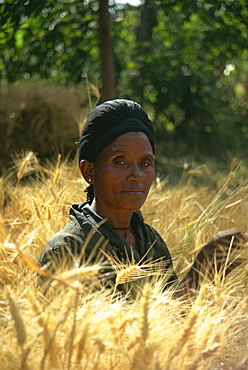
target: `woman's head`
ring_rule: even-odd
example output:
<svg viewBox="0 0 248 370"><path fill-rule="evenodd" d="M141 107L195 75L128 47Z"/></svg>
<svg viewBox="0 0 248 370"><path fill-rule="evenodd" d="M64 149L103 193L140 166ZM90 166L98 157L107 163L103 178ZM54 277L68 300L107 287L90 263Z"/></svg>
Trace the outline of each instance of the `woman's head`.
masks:
<svg viewBox="0 0 248 370"><path fill-rule="evenodd" d="M102 203L109 207L115 205L119 210L123 207L137 209L141 207L145 200L153 180L154 176L154 135L153 124L149 119L146 113L138 103L129 100L121 99L106 102L93 109L88 118L83 128L79 141L78 152L80 167L83 176L90 185L86 188L87 196L87 200L91 203L94 197L98 204Z"/></svg>
<svg viewBox="0 0 248 370"><path fill-rule="evenodd" d="M124 99L115 99L117 100L108 101L94 108L90 114L82 130L79 141L78 148L79 163L83 160L87 160L91 162L95 161L97 156L112 142L118 137L127 132L135 132L139 131L145 133L149 140L154 153L154 133L153 124L149 119L146 113L139 104L133 101Z"/></svg>
<svg viewBox="0 0 248 370"><path fill-rule="evenodd" d="M144 133L140 132L128 132L121 135L108 145L104 149L97 157L94 163L84 160L80 164L81 171L87 182L93 185L95 199L98 209L104 210L108 209L118 213L122 210L128 211L140 210L145 201L153 181L154 177L154 157L151 145L147 137Z"/></svg>

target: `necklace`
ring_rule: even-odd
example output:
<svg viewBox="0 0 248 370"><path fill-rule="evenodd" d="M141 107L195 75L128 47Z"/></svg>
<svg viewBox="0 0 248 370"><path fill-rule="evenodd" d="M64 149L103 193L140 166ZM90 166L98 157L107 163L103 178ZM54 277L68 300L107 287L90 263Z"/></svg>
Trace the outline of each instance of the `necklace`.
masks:
<svg viewBox="0 0 248 370"><path fill-rule="evenodd" d="M111 227L115 230L127 230L131 227L129 225L128 227L123 228L119 228Z"/></svg>

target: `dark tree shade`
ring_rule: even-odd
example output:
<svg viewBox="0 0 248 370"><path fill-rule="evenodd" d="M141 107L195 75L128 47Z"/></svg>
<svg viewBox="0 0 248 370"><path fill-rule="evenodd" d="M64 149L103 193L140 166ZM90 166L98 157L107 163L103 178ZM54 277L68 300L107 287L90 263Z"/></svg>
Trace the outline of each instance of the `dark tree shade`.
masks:
<svg viewBox="0 0 248 370"><path fill-rule="evenodd" d="M101 64L102 85L101 102L112 99L116 98L115 85L115 70L113 48L113 44L110 35L110 17L108 7L108 0L99 0L99 44Z"/></svg>

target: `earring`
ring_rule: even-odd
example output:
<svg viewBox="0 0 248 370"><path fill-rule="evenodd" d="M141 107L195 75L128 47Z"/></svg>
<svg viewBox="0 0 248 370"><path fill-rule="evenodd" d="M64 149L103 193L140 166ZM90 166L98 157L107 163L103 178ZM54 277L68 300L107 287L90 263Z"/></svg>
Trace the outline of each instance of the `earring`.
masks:
<svg viewBox="0 0 248 370"><path fill-rule="evenodd" d="M92 180L91 178L88 178L88 179L89 184Z"/></svg>

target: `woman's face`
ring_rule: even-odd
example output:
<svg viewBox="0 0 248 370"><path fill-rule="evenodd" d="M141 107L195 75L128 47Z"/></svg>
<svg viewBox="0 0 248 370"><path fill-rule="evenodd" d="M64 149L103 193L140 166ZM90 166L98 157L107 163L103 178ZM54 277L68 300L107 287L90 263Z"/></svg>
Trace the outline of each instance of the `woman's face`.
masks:
<svg viewBox="0 0 248 370"><path fill-rule="evenodd" d="M129 132L120 136L103 150L98 156L92 171L92 182L94 186L94 190L96 203L102 209L106 206L108 210L112 209L119 210L137 210L141 208L148 194L154 178L154 157L151 145L146 135L142 132Z"/></svg>

